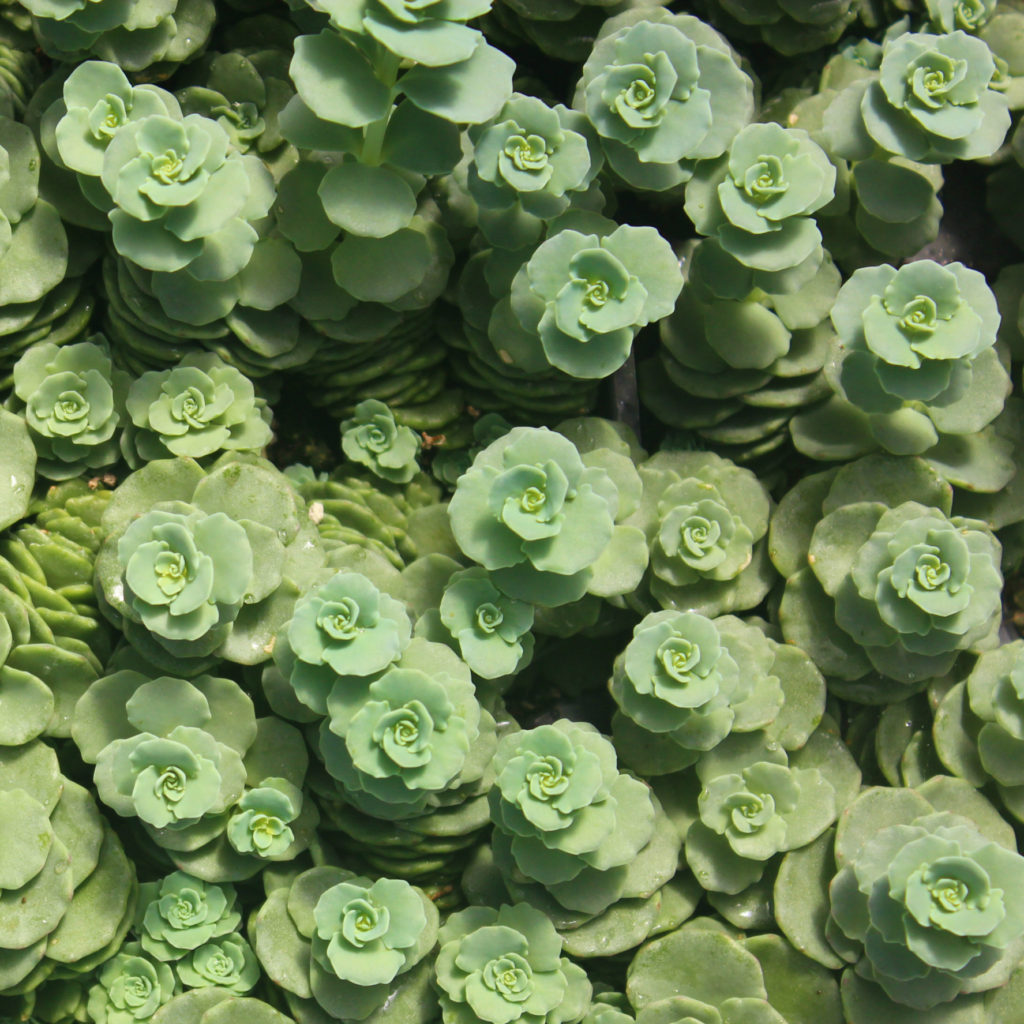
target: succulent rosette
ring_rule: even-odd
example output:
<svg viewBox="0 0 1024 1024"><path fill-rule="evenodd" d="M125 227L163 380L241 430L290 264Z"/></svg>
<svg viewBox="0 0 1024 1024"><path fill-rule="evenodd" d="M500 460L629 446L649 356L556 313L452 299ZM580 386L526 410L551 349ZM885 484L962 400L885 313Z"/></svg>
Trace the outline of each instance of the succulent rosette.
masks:
<svg viewBox="0 0 1024 1024"><path fill-rule="evenodd" d="M386 1004L407 1019L424 1024L436 1010L436 1002L429 997L429 962L425 959L437 944L438 911L422 890L402 880L381 877L375 881L338 868L323 866L300 873L285 886L275 889L250 923L250 934L256 954L270 979L282 988L295 1019L308 1020L313 1012L344 1020L380 1019L373 1015Z"/></svg>
<svg viewBox="0 0 1024 1024"><path fill-rule="evenodd" d="M534 620L533 605L504 596L491 582L486 569L475 567L453 574L444 590L438 609L438 620L454 641L463 659L475 673L485 679L493 679L514 673L527 664L532 653L533 639L530 630Z"/></svg>
<svg viewBox="0 0 1024 1024"><path fill-rule="evenodd" d="M178 119L159 113L122 125L105 149L101 180L116 207L109 212L115 246L121 254L145 269L167 273L188 269L197 280L223 281L245 268L259 236L249 223L267 214L275 194L269 173L255 157L243 156L231 147L228 135L217 122L194 113Z"/></svg>
<svg viewBox="0 0 1024 1024"><path fill-rule="evenodd" d="M136 915L140 944L147 953L161 961L176 961L215 938L236 931L241 921L241 915L236 908L236 892L232 885L214 885L181 871L176 871L155 882L141 883Z"/></svg>
<svg viewBox="0 0 1024 1024"><path fill-rule="evenodd" d="M434 982L439 992L442 1020L447 1024L533 1024L542 1020L554 1024L574 1024L583 1018L590 1001L591 985L582 969L561 955L562 940L546 915L529 905L520 903L494 909L487 907L471 907L449 916L439 932L440 947L434 970Z"/></svg>
<svg viewBox="0 0 1024 1024"><path fill-rule="evenodd" d="M421 439L411 427L398 424L393 413L386 403L371 398L357 404L352 417L341 421L342 450L348 459L366 467L375 475L391 483L402 484L410 482L419 470L417 458L422 446Z"/></svg>
<svg viewBox="0 0 1024 1024"><path fill-rule="evenodd" d="M695 768L699 782L682 782L681 790L699 790L696 797L696 818L685 831L685 855L693 873L707 892L733 895L755 891L780 854L807 846L823 834L860 790L861 774L856 763L838 736L833 721L826 719L823 726L806 737L796 750L789 752L765 732L737 733L700 758Z"/></svg>
<svg viewBox="0 0 1024 1024"><path fill-rule="evenodd" d="M608 376L626 362L639 329L670 314L683 284L678 261L667 241L653 228L622 225L602 236L565 228L543 241L513 278L510 296L511 311L523 331L538 336L548 364L574 377L588 379ZM501 349L503 305L499 303L489 329L491 340Z"/></svg>
<svg viewBox="0 0 1024 1024"><path fill-rule="evenodd" d="M115 492L103 517L106 538L97 560L97 586L105 613L122 627L137 650L152 663L166 666L170 655L191 671L202 671L214 653L250 665L269 659L276 633L289 618L298 588L311 585L325 560L315 526L309 520L304 503L283 475L259 459L228 453L205 471L192 459L154 460L126 478Z"/></svg>
<svg viewBox="0 0 1024 1024"><path fill-rule="evenodd" d="M984 41L959 30L943 34L911 33L896 36L886 41L877 80L867 85L860 107L865 129L880 149L926 163L945 163L957 159L976 159L992 155L1002 144L1011 123L1005 94L992 87L996 66L992 52Z"/></svg>
<svg viewBox="0 0 1024 1024"><path fill-rule="evenodd" d="M215 987L240 995L249 991L257 984L261 975L259 963L248 942L238 933L230 933L209 941L188 953L174 964L175 973L182 984L192 989Z"/></svg>
<svg viewBox="0 0 1024 1024"><path fill-rule="evenodd" d="M995 491L1005 483L1008 469L992 480L950 457L959 436L972 435L974 444L994 453L985 463L1008 461L992 422L1001 412L1011 384L995 344L1000 320L995 298L981 274L955 262L944 267L928 259L906 264L898 270L888 265L858 269L842 287L831 313L840 346L827 374L838 397L793 421L790 431L799 450L816 457L843 457L878 446L898 455L935 453L937 465L949 468L953 481Z"/></svg>
<svg viewBox="0 0 1024 1024"><path fill-rule="evenodd" d="M94 777L101 799L122 817L138 817L155 835L188 829L206 818L221 814L241 796L246 778L242 757L256 736L256 725L251 702L230 680L201 675L193 682L165 677L151 680L136 671L122 670L97 681L80 700L72 734L85 760L96 765ZM120 714L103 723L100 716L113 710L119 698L125 702ZM237 716L230 724L226 716Z"/></svg>
<svg viewBox="0 0 1024 1024"><path fill-rule="evenodd" d="M593 131L582 114L559 105L551 107L535 97L515 93L491 122L469 130L474 145L473 158L468 170L468 191L477 204L480 231L490 244L503 248L516 248L536 242L547 223L573 206L593 205L592 184L603 163Z"/></svg>
<svg viewBox="0 0 1024 1024"><path fill-rule="evenodd" d="M697 163L722 156L737 132L753 118L753 85L725 39L698 18L652 8L618 15L605 22L584 65L575 105L584 111L599 135L610 167L634 188L664 190L689 180Z"/></svg>
<svg viewBox="0 0 1024 1024"><path fill-rule="evenodd" d="M895 1014L905 1007L943 1019L947 1008L981 1006L980 998L961 997L1002 986L1019 962L1024 931L1024 859L1018 854L1012 829L994 813L992 806L965 782L939 775L913 789L869 787L846 810L833 842L835 871L826 893L809 891L807 904L782 924L785 931L822 963L854 965L843 980L844 1010L854 1024L874 1019L889 1006ZM830 878L832 835L827 833L815 844L821 849L789 855L796 870L809 855L823 861L822 879ZM784 863L777 886L777 899L790 894L795 878ZM829 913L811 928L808 913L816 914L824 901Z"/></svg>
<svg viewBox="0 0 1024 1024"><path fill-rule="evenodd" d="M56 165L74 173L82 193L93 207L106 213L112 201L99 181L105 152L116 132L126 124L153 115L181 117L181 110L173 94L152 84L133 85L120 67L114 63L93 60L79 64L64 81L62 95L46 109L40 127L40 136L44 148ZM105 227L104 218L95 216L70 199L76 193L73 187L66 190L54 190L62 215L73 223L83 222L91 227Z"/></svg>
<svg viewBox="0 0 1024 1024"><path fill-rule="evenodd" d="M709 616L756 607L774 582L765 542L772 499L753 473L713 453L662 450L639 466L644 492L639 507L626 522L643 530L650 548L650 564L644 586L655 603L667 609L688 608ZM642 589L631 598L649 612L649 601Z"/></svg>
<svg viewBox="0 0 1024 1024"><path fill-rule="evenodd" d="M733 139L727 156L699 167L687 188L685 208L699 233L712 237L728 258L755 272L755 281L768 291L791 291L814 276L823 260L821 233L813 216L834 199L837 170L823 149L802 129L786 128L771 122L745 126ZM778 276L790 271L791 282Z"/></svg>
<svg viewBox="0 0 1024 1024"><path fill-rule="evenodd" d="M930 467L918 460L868 456L839 471L808 477L784 498L772 524L772 556L788 581L778 614L784 637L804 648L843 696L875 704L901 699L949 670L963 650L978 650L993 645L1001 614L1001 546L984 522L949 514L951 490ZM885 473L902 472L901 481L884 480ZM825 515L814 526L805 516L817 516L820 507Z"/></svg>
<svg viewBox="0 0 1024 1024"><path fill-rule="evenodd" d="M151 959L137 943L128 943L99 969L96 982L89 990L87 1004L88 1015L95 1024L138 1024L149 1020L160 1006L168 1001L174 994L176 986L175 976L169 965Z"/></svg>
<svg viewBox="0 0 1024 1024"><path fill-rule="evenodd" d="M697 613L667 610L648 614L634 629L630 643L616 659L609 687L618 708L611 725L619 758L648 777L687 768L730 735L765 730L789 749L801 748L820 720L824 709L825 682L809 657L795 646L776 643L757 627L730 616L711 619Z"/></svg>
<svg viewBox="0 0 1024 1024"><path fill-rule="evenodd" d="M318 744L328 772L340 782L346 800L372 816L393 820L415 817L443 804L460 800L460 789L480 780L486 765L478 763L494 749L494 718L478 704L469 668L447 647L418 638L412 640L400 660L372 680L344 680L332 689L327 701L330 718L322 723Z"/></svg>
<svg viewBox="0 0 1024 1024"><path fill-rule="evenodd" d="M274 647L275 664L298 700L318 714L328 714L328 699L335 685L358 687L378 675L399 659L411 639L412 628L408 613L402 603L382 592L362 574L351 572L339 572L296 602L293 615Z"/></svg>
<svg viewBox="0 0 1024 1024"><path fill-rule="evenodd" d="M597 460L586 461L570 439L544 428L515 428L477 454L471 467L458 479L448 510L452 533L461 551L489 571L493 585L513 598L554 607L580 598L589 590L605 593L604 563L616 549L624 528L616 523L620 498L614 479Z"/></svg>
<svg viewBox="0 0 1024 1024"><path fill-rule="evenodd" d="M30 347L14 366L15 410L21 410L31 431L38 453L37 470L51 479L65 480L91 469L112 465L118 458L118 429L126 418L125 401L130 378L125 372L113 369L105 337L93 334L88 341L58 347L46 342Z"/></svg>
<svg viewBox="0 0 1024 1024"><path fill-rule="evenodd" d="M99 56L134 71L140 71L157 62L184 62L204 46L215 19L214 6L209 0L41 0L31 0L25 5L32 16L33 29L42 47L49 55L61 60L78 60L87 55ZM188 32L178 32L178 23L188 26Z"/></svg>
<svg viewBox="0 0 1024 1024"><path fill-rule="evenodd" d="M1024 778L1021 774L1019 753L1024 740L1021 716L1024 705L1024 641L1017 640L981 654L968 675L948 690L935 710L933 734L936 753L948 770L978 787L995 782L1002 806L1018 821L1024 813Z"/></svg>
<svg viewBox="0 0 1024 1024"><path fill-rule="evenodd" d="M133 381L127 395L126 406L132 423L123 445L133 464L175 456L203 459L226 450L256 452L265 447L272 438L270 423L272 413L265 400L256 396L252 382L236 368L225 363L214 352L185 356L176 368L160 371L149 371Z"/></svg>
<svg viewBox="0 0 1024 1024"><path fill-rule="evenodd" d="M236 852L270 860L290 854L294 848L296 837L291 825L302 813L304 802L302 791L286 779L278 777L271 777L261 780L258 786L248 789L238 802L227 824L225 834L231 846Z"/></svg>
<svg viewBox="0 0 1024 1024"><path fill-rule="evenodd" d="M677 872L680 838L645 784L618 769L614 746L591 725L563 719L501 738L494 760L495 783L488 796L495 830L492 842L494 865L505 888L516 900L525 900L555 916L567 945L576 955L587 956L628 949L642 941L652 930L648 910L664 897L658 894ZM673 899L666 913L677 914L680 908ZM683 920L692 907L675 920Z"/></svg>

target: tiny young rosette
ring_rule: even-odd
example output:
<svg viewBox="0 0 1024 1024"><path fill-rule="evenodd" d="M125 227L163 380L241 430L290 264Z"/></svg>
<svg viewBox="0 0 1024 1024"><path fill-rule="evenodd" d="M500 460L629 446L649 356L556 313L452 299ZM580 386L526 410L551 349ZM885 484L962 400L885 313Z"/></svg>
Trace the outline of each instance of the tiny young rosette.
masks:
<svg viewBox="0 0 1024 1024"><path fill-rule="evenodd" d="M368 399L356 404L353 416L341 422L341 440L343 452L348 459L366 467L376 476L396 485L410 482L419 470L417 458L422 446L421 439L411 427L397 424L393 413L386 404L374 399Z"/></svg>

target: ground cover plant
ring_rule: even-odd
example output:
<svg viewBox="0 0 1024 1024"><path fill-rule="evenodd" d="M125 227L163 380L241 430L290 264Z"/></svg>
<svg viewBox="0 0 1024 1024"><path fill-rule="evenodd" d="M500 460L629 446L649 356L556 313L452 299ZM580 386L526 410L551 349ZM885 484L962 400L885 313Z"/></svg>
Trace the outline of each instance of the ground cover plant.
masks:
<svg viewBox="0 0 1024 1024"><path fill-rule="evenodd" d="M1024 230L1024 6L1017 0L14 0L0 0L0 1019L36 1024L1015 1024L1024 1018L1024 777Z"/></svg>

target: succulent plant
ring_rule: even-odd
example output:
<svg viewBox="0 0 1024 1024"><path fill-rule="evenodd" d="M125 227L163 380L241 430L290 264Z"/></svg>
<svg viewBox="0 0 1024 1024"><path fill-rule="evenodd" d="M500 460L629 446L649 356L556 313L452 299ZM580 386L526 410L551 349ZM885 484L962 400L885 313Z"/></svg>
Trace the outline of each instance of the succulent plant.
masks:
<svg viewBox="0 0 1024 1024"><path fill-rule="evenodd" d="M850 699L881 703L899 700L950 669L962 651L992 645L1000 616L1000 544L983 522L949 514L951 489L921 460L868 456L839 470L806 478L784 498L774 518L771 539L773 560L788 580L778 614L784 637L807 651L837 690ZM900 480L877 475L902 472Z"/></svg>
<svg viewBox="0 0 1024 1024"><path fill-rule="evenodd" d="M437 943L438 911L421 890L403 881L383 877L375 882L339 868L323 866L300 873L288 885L274 890L249 925L254 949L268 977L283 989L293 1016L304 1021L317 1011L342 1020L378 1019L373 1016L385 1003L410 1021L423 1022L429 1019L431 1000L425 998L429 988L429 965L425 959ZM302 969L293 966L298 955Z"/></svg>
<svg viewBox="0 0 1024 1024"><path fill-rule="evenodd" d="M552 1024L575 1024L583 1017L590 1000L591 986L583 969L561 955L562 940L545 914L522 902L495 910L487 907L471 907L449 916L438 933L440 947L435 966L435 981L439 994L444 1024L514 1024L544 1020Z"/></svg>
<svg viewBox="0 0 1024 1024"><path fill-rule="evenodd" d="M490 581L487 571L479 566L452 574L444 591L437 612L438 620L454 642L462 658L477 675L485 679L493 679L514 673L528 663L533 650L533 638L530 631L534 618L534 608L529 604L505 596Z"/></svg>
<svg viewBox="0 0 1024 1024"><path fill-rule="evenodd" d="M615 481L596 459L589 466L573 443L564 436L546 429L515 428L479 453L470 469L460 477L448 508L452 531L462 552L490 571L493 584L513 598L554 607L579 598L590 589L604 589L602 568L616 548L616 535L623 539L629 531L616 523L619 501Z"/></svg>
<svg viewBox="0 0 1024 1024"><path fill-rule="evenodd" d="M708 616L753 608L765 597L773 581L765 544L771 499L754 474L710 452L683 452L663 450L642 463L639 469L644 491L639 507L626 522L643 530L650 548L650 567L645 578L646 589L655 603L667 609L690 608ZM642 590L631 599L649 605Z"/></svg>
<svg viewBox="0 0 1024 1024"><path fill-rule="evenodd" d="M321 724L318 747L330 774L340 782L345 799L364 812L390 821L412 818L459 799L459 790L471 789L483 774L495 740L494 719L478 702L468 667L447 647L418 638L411 641L399 660L372 678L347 677L334 687L326 702L330 717Z"/></svg>
<svg viewBox="0 0 1024 1024"><path fill-rule="evenodd" d="M67 968L88 971L117 953L130 926L137 890L135 870L116 835L104 821L88 791L62 775L55 751L39 739L18 747L0 749L0 803L7 832L0 861L0 913L5 992L16 990L30 996L49 975Z"/></svg>
<svg viewBox="0 0 1024 1024"><path fill-rule="evenodd" d="M869 787L846 811L834 841L836 873L828 888L824 947L815 936L807 950L817 959L856 965L857 983L844 984L844 1008L852 1024L860 1024L892 1004L942 1015L943 1005L965 992L982 992L1003 984L1018 963L1024 913L1018 905L1024 861L1017 852L1012 830L994 814L991 805L965 782L938 775L914 789ZM785 931L810 938L808 911L827 897L823 889L783 926ZM776 890L781 899L788 893L793 878L787 872ZM826 852L833 839L827 834L818 842Z"/></svg>
<svg viewBox="0 0 1024 1024"><path fill-rule="evenodd" d="M138 944L126 943L118 953L104 964L97 973L97 982L89 990L87 1008L89 1016L95 1024L133 1024L150 1020L158 1008L173 996L176 984L174 974L169 965L150 959Z"/></svg>
<svg viewBox="0 0 1024 1024"><path fill-rule="evenodd" d="M639 1024L709 1022L771 1021L775 1024L794 1024L805 1019L831 1024L839 1024L844 1020L837 983L826 970L808 960L777 934L744 935L733 931L714 918L695 918L679 928L652 940L638 951L627 971L626 992Z"/></svg>
<svg viewBox="0 0 1024 1024"><path fill-rule="evenodd" d="M235 907L236 895L233 885L212 885L181 871L176 871L157 882L140 884L138 907L136 913L141 948L162 962L176 961L213 939L236 931L241 921L241 915Z"/></svg>
<svg viewBox="0 0 1024 1024"><path fill-rule="evenodd" d="M599 135L610 167L635 189L665 190L689 180L697 163L720 157L728 148L733 138L754 116L753 86L727 42L707 24L688 14L671 14L655 6L622 13L606 20L583 67L575 104L585 112Z"/></svg>
<svg viewBox="0 0 1024 1024"><path fill-rule="evenodd" d="M838 334L838 348L827 375L837 397L791 421L791 431L798 450L817 458L849 457L879 447L896 455L935 454L935 464L955 482L988 491L999 490L1010 472L1004 441L991 423L1000 414L1011 383L995 344L999 318L995 298L980 274L956 262L945 266L922 259L896 270L888 265L857 270L841 288L831 315ZM963 435L974 437L976 464L1006 463L998 476L944 455L955 451ZM981 449L991 452L987 460L980 457Z"/></svg>
<svg viewBox="0 0 1024 1024"><path fill-rule="evenodd" d="M187 355L174 369L147 372L133 381L127 395L126 406L134 428L129 430L123 445L134 464L175 456L187 456L201 460L224 451L259 452L272 438L270 423L272 413L265 400L256 396L252 383L236 368L225 363L214 353Z"/></svg>
<svg viewBox="0 0 1024 1024"><path fill-rule="evenodd" d="M653 228L622 225L602 236L566 229L554 233L541 243L513 278L510 296L511 311L519 325L518 333L538 334L544 357L550 365L580 379L606 377L626 362L638 330L670 313L683 283L678 263L668 243ZM506 326L492 317L490 339L500 348Z"/></svg>
<svg viewBox="0 0 1024 1024"><path fill-rule="evenodd" d="M108 533L97 562L97 577L106 613L122 624L142 654L165 665L168 653L194 666L213 653L250 665L268 659L274 636L291 614L297 586L311 583L324 557L302 501L282 474L251 456L247 462L230 453L204 472L193 459L155 460L128 477L114 493L103 522Z"/></svg>
<svg viewBox="0 0 1024 1024"><path fill-rule="evenodd" d="M712 620L698 613L667 610L648 614L635 626L632 639L615 661L609 686L618 708L611 725L619 758L648 777L678 771L697 762L703 753L713 750L729 735L765 729L789 749L801 748L822 717L825 697L824 681L806 654L798 648L774 642L757 627L729 615Z"/></svg>
<svg viewBox="0 0 1024 1024"><path fill-rule="evenodd" d="M354 416L341 422L342 450L348 459L366 467L376 476L395 484L409 483L419 470L417 458L422 446L421 438L410 427L397 424L393 413L385 403L370 399L355 405Z"/></svg>
<svg viewBox="0 0 1024 1024"><path fill-rule="evenodd" d="M489 123L472 128L469 133L474 145L473 159L468 168L468 191L477 204L479 229L490 244L509 250L537 242L546 224L572 206L592 206L596 189L591 186L603 163L593 130L583 116L560 105L551 107L535 97L516 93Z"/></svg>
<svg viewBox="0 0 1024 1024"><path fill-rule="evenodd" d="M987 43L959 29L941 34L907 33L889 39L884 47L877 79L865 80L857 89L859 115L872 144L885 151L927 163L946 163L955 159L974 159L991 155L1001 146L1010 124L1006 95L991 86L997 68Z"/></svg>
<svg viewBox="0 0 1024 1024"><path fill-rule="evenodd" d="M215 15L213 4L208 0L144 0L139 4L126 0L93 0L87 3L76 0L31 0L25 5L32 16L32 23L37 39L48 54L61 60L77 60L93 54L138 72L158 62L182 63L202 48L213 26Z"/></svg>
<svg viewBox="0 0 1024 1024"><path fill-rule="evenodd" d="M125 402L130 378L125 372L113 368L106 339L98 334L81 343L61 346L45 343L29 347L14 366L14 391L17 401L12 407L24 415L38 451L37 471L53 480L69 479L87 470L111 466L119 459L119 429L126 418Z"/></svg>
<svg viewBox="0 0 1024 1024"><path fill-rule="evenodd" d="M198 989L214 986L241 995L251 990L259 981L261 972L258 960L248 943L241 935L230 933L210 941L191 952L175 963L174 968L180 982L189 988Z"/></svg>
<svg viewBox="0 0 1024 1024"><path fill-rule="evenodd" d="M340 689L364 686L399 659L411 639L412 626L407 611L399 601L380 591L364 575L340 571L321 585L311 590L296 603L293 616L274 645L274 662L299 701L322 716L328 713L328 702L336 686Z"/></svg>
<svg viewBox="0 0 1024 1024"><path fill-rule="evenodd" d="M812 216L834 199L836 170L825 151L802 129L786 128L770 122L745 126L733 139L727 156L700 166L687 186L685 209L699 233L712 237L724 255L724 262L732 261L754 272L754 282L768 292L791 291L815 275L824 257L820 232Z"/></svg>

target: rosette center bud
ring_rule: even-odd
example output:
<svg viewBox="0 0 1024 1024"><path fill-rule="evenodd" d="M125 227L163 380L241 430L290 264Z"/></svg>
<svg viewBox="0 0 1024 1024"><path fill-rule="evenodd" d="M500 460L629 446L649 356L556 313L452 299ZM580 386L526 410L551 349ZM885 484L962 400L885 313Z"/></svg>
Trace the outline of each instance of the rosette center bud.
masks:
<svg viewBox="0 0 1024 1024"><path fill-rule="evenodd" d="M532 970L527 960L519 954L511 952L491 960L484 966L483 979L486 986L511 1002L523 1002L532 994Z"/></svg>
<svg viewBox="0 0 1024 1024"><path fill-rule="evenodd" d="M493 634L502 623L504 618L502 611L498 606L490 602L485 602L476 609L475 620L477 628L485 634Z"/></svg>
<svg viewBox="0 0 1024 1024"><path fill-rule="evenodd" d="M744 176L744 190L751 199L759 204L787 191L789 184L786 179L782 162L778 156L770 154L760 156L746 170Z"/></svg>
<svg viewBox="0 0 1024 1024"><path fill-rule="evenodd" d="M358 624L360 607L357 601L350 597L341 597L340 599L324 602L316 619L317 626L334 640L348 641L353 639L364 631Z"/></svg>
<svg viewBox="0 0 1024 1024"><path fill-rule="evenodd" d="M931 109L937 109L949 102L951 92L966 76L968 68L966 60L952 58L945 54L930 51L911 63L907 80L914 98Z"/></svg>
<svg viewBox="0 0 1024 1024"><path fill-rule="evenodd" d="M503 148L504 154L519 171L536 172L541 171L548 165L548 148L546 140L541 136L534 134L514 134L507 139Z"/></svg>
<svg viewBox="0 0 1024 1024"><path fill-rule="evenodd" d="M352 945L360 948L386 934L390 923L390 916L388 908L377 904L368 897L361 897L350 900L343 908L341 926L342 935Z"/></svg>
<svg viewBox="0 0 1024 1024"><path fill-rule="evenodd" d="M537 759L526 771L526 779L531 796L537 799L546 800L565 792L569 785L569 779L562 762L557 756L547 755Z"/></svg>
<svg viewBox="0 0 1024 1024"><path fill-rule="evenodd" d="M663 642L657 651L657 656L668 675L677 682L685 684L691 680L692 670L700 663L701 655L701 650L698 644L680 636L673 636Z"/></svg>

